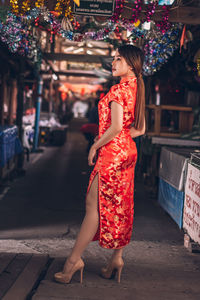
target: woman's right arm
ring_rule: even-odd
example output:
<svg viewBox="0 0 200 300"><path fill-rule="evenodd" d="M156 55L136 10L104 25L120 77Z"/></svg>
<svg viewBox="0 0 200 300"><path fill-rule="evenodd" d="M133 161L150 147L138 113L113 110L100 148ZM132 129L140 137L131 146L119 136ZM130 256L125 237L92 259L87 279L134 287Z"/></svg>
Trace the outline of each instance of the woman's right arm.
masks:
<svg viewBox="0 0 200 300"><path fill-rule="evenodd" d="M115 136L119 134L122 129L123 123L123 106L118 103L114 101L111 101L111 124L109 128L103 133L100 138L96 140L94 144L91 146L90 151L88 157L88 161L90 166L94 165L93 158L95 157L96 153L97 150L103 146L111 141Z"/></svg>
<svg viewBox="0 0 200 300"><path fill-rule="evenodd" d="M145 134L146 127L145 123L145 119L144 122L142 129L138 130L134 128L136 127L131 127L130 130L130 134L132 138L134 138L142 135Z"/></svg>

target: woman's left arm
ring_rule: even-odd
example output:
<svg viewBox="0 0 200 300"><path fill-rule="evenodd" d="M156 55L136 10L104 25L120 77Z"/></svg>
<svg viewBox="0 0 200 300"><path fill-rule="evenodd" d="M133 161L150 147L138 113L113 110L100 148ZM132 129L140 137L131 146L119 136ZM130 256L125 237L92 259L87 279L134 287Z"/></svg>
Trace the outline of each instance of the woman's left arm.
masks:
<svg viewBox="0 0 200 300"><path fill-rule="evenodd" d="M96 151L103 146L112 140L115 136L119 134L122 129L123 125L123 106L118 103L114 101L112 101L111 104L111 124L110 126L100 138L94 143L90 149L90 151L88 157L88 162L90 166L95 164L94 163L93 160L96 154Z"/></svg>

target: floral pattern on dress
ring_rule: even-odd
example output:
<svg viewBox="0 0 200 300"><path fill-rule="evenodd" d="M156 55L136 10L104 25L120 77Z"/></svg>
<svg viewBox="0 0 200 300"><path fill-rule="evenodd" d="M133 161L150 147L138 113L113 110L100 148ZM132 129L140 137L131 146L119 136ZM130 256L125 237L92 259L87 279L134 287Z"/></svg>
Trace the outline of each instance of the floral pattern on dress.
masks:
<svg viewBox="0 0 200 300"><path fill-rule="evenodd" d="M108 143L99 149L98 156L95 166L91 173L87 193L94 178L98 174L99 217L99 229L92 241L99 240L100 246L111 249L118 249L127 245L130 241L132 233L134 209L134 203L133 199L134 189L134 171L137 158L137 151L136 146L130 135L130 128L134 120L134 114L137 89L137 82L135 77L128 77L121 80L119 84L113 86L110 90L99 102L98 108L99 110L99 139L111 125L111 111L110 104L112 100L123 106L123 127L121 132Z"/></svg>

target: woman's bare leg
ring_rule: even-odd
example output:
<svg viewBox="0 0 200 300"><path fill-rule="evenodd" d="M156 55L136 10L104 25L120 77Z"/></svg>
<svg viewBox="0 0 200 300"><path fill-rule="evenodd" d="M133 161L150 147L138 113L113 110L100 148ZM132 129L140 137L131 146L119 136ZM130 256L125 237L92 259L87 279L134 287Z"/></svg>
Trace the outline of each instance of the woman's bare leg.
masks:
<svg viewBox="0 0 200 300"><path fill-rule="evenodd" d="M123 248L119 248L121 249L115 249L112 255L111 260L118 259L118 258L122 258L123 250Z"/></svg>
<svg viewBox="0 0 200 300"><path fill-rule="evenodd" d="M67 260L66 261L64 268L64 272L65 272L69 271L72 266L74 265L81 256L83 252L93 238L98 228L99 221L98 202L98 173L93 180L89 191L87 195L86 202L86 213L83 221L78 235L76 241L72 250Z"/></svg>

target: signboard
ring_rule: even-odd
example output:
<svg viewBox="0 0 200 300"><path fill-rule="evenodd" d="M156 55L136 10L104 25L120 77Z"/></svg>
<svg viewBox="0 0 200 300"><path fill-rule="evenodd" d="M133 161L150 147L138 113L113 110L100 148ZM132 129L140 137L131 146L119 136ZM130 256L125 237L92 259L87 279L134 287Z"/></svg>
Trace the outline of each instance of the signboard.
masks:
<svg viewBox="0 0 200 300"><path fill-rule="evenodd" d="M106 16L112 16L114 12L114 7L115 1L113 0L92 0L94 1L88 0L80 0L80 6L78 6L74 4L74 13L77 14L83 14L87 16L91 15Z"/></svg>
<svg viewBox="0 0 200 300"><path fill-rule="evenodd" d="M183 218L183 226L186 230L190 237L196 242L200 244L200 170L190 164L188 164L188 169L186 182L185 191L184 213Z"/></svg>

